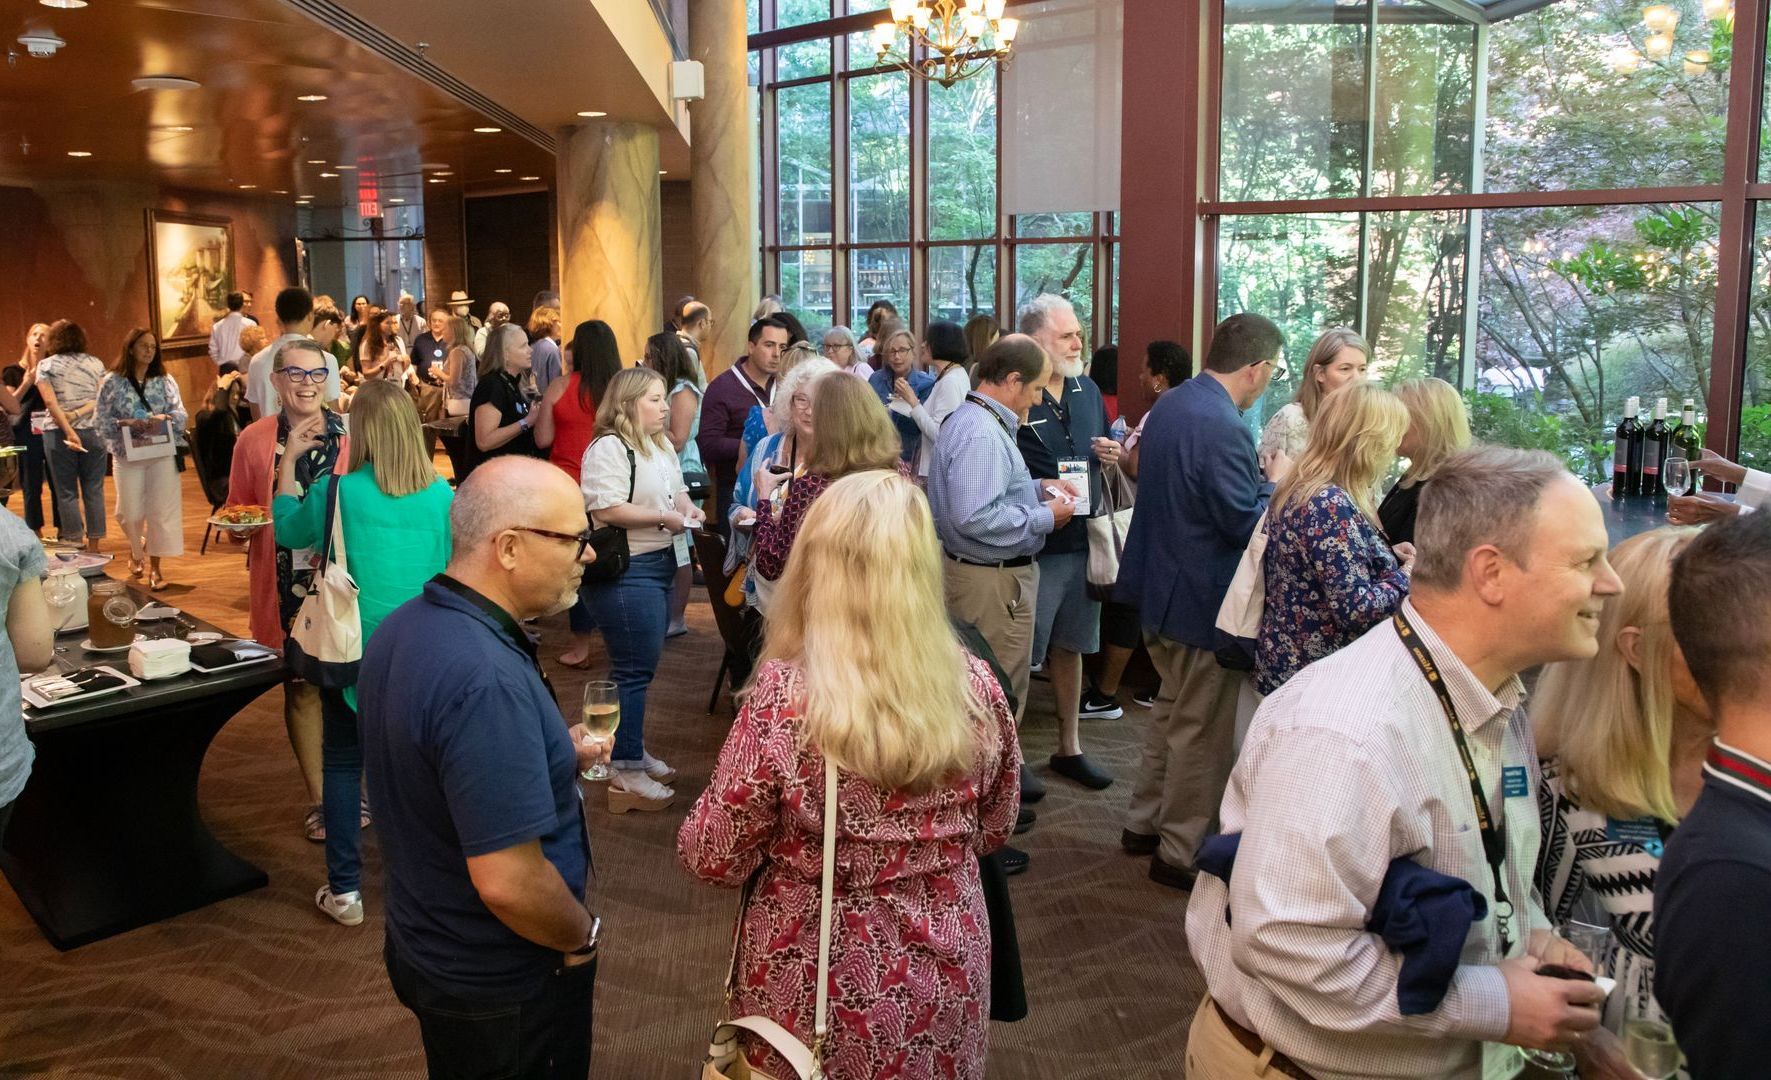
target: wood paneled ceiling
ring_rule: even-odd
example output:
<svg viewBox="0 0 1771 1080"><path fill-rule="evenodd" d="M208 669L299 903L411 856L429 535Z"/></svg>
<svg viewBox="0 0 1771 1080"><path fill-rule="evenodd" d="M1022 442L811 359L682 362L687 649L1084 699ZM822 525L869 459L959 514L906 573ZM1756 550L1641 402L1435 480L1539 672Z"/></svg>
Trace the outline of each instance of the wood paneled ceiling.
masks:
<svg viewBox="0 0 1771 1080"><path fill-rule="evenodd" d="M93 0L84 8L64 11L29 0L0 0L0 23L10 55L0 74L0 183L28 186L97 179L291 200L310 195L316 207L354 204L371 176L380 200L420 201L427 180L437 179L472 194L549 184L554 170L553 154L515 131L475 132L476 127L504 127L450 94L279 0ZM67 42L52 58L31 57L17 37L43 29ZM131 80L156 74L198 80L197 90L135 90ZM417 26L398 36L415 42L424 36ZM473 73L457 69L451 74L473 87ZM421 19L426 6L413 4L413 17Z"/></svg>

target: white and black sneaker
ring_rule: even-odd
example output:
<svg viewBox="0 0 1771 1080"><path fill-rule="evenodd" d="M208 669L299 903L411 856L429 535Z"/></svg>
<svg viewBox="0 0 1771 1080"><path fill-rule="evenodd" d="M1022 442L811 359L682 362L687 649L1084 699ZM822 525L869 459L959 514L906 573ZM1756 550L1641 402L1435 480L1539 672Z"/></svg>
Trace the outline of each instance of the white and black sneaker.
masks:
<svg viewBox="0 0 1771 1080"><path fill-rule="evenodd" d="M1114 696L1105 694L1091 687L1083 692L1079 705L1079 717L1085 719L1117 719L1123 715L1123 708Z"/></svg>
<svg viewBox="0 0 1771 1080"><path fill-rule="evenodd" d="M334 894L329 885L321 888L316 895L315 901L318 908L328 916L344 926L358 926L364 921L364 912L360 890Z"/></svg>

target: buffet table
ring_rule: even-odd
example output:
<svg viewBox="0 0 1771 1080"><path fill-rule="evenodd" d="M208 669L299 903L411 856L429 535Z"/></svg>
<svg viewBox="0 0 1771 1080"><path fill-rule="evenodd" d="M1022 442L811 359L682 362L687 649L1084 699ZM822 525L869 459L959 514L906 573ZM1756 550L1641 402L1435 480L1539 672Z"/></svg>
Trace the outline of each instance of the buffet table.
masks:
<svg viewBox="0 0 1771 1080"><path fill-rule="evenodd" d="M0 869L50 942L60 949L70 949L264 886L267 874L224 848L203 824L198 805L198 779L205 754L215 734L247 704L283 680L283 664L275 659L208 675L192 672L131 687L107 696L24 711L26 729L36 751L35 764L0 845ZM100 655L81 648L86 630L72 630L56 636L57 655L64 669L106 665L128 674L127 652ZM131 587L130 594L141 605L158 599ZM141 623L140 631L154 637L161 623ZM199 632L219 629L192 617Z"/></svg>

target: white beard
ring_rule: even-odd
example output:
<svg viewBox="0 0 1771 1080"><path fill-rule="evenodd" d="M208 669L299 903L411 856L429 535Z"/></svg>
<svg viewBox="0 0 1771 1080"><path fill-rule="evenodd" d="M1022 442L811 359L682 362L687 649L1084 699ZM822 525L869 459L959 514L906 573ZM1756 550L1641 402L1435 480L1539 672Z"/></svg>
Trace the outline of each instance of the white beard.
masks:
<svg viewBox="0 0 1771 1080"><path fill-rule="evenodd" d="M1079 357L1073 360L1055 360L1056 368L1061 377L1068 379L1082 376L1084 368L1083 360Z"/></svg>
<svg viewBox="0 0 1771 1080"><path fill-rule="evenodd" d="M581 581L581 575L573 581L570 591L563 591L543 614L545 616L553 615L570 609L577 601L579 594L578 587Z"/></svg>

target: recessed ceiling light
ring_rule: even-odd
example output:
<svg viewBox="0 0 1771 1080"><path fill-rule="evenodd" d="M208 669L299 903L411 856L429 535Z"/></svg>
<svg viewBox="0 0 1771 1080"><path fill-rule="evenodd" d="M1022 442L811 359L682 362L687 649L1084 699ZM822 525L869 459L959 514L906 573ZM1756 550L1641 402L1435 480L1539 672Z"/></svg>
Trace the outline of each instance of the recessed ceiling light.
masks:
<svg viewBox="0 0 1771 1080"><path fill-rule="evenodd" d="M433 178L427 181L432 184L441 184L447 182L442 179Z"/></svg>
<svg viewBox="0 0 1771 1080"><path fill-rule="evenodd" d="M53 8L68 10L84 8L88 6L88 0L40 0L41 5Z"/></svg>
<svg viewBox="0 0 1771 1080"><path fill-rule="evenodd" d="M601 111L588 110L578 112L577 115L584 118L598 118L607 116L607 112Z"/></svg>
<svg viewBox="0 0 1771 1080"><path fill-rule="evenodd" d="M77 158L88 158L92 156L92 152L88 151L75 150L67 152L67 156Z"/></svg>
<svg viewBox="0 0 1771 1080"><path fill-rule="evenodd" d="M164 74L140 77L132 80L132 86L136 91L157 90L188 90L200 88L201 84L197 81L189 78Z"/></svg>
<svg viewBox="0 0 1771 1080"><path fill-rule="evenodd" d="M307 159L305 163L312 165L325 165L326 163L325 159Z"/></svg>
<svg viewBox="0 0 1771 1080"><path fill-rule="evenodd" d="M286 190L282 189L275 189L274 192L276 194L286 195L290 193Z"/></svg>
<svg viewBox="0 0 1771 1080"><path fill-rule="evenodd" d="M308 94L298 96L297 100L306 103L313 103L328 100L328 96L323 94Z"/></svg>
<svg viewBox="0 0 1771 1080"><path fill-rule="evenodd" d="M353 171L359 167L352 164L346 164L340 163L333 166L334 169L345 171Z"/></svg>
<svg viewBox="0 0 1771 1080"><path fill-rule="evenodd" d="M454 175L453 171L438 171L433 175L440 177L450 177Z"/></svg>
<svg viewBox="0 0 1771 1080"><path fill-rule="evenodd" d="M425 162L421 164L421 170L427 172L433 172L443 170L447 170L451 167L446 163L434 162Z"/></svg>
<svg viewBox="0 0 1771 1080"><path fill-rule="evenodd" d="M335 172L323 172L318 175L322 178L338 178L339 174Z"/></svg>
<svg viewBox="0 0 1771 1080"><path fill-rule="evenodd" d="M510 174L513 170L509 168L500 168L493 170L497 174Z"/></svg>
<svg viewBox="0 0 1771 1080"><path fill-rule="evenodd" d="M659 170L659 175L662 176L668 175L668 170Z"/></svg>
<svg viewBox="0 0 1771 1080"><path fill-rule="evenodd" d="M406 199L402 197L392 197L387 201L392 204L402 204L406 202Z"/></svg>
<svg viewBox="0 0 1771 1080"><path fill-rule="evenodd" d="M539 176L532 175L519 177L520 181L538 181L541 179Z"/></svg>
<svg viewBox="0 0 1771 1080"><path fill-rule="evenodd" d="M481 126L473 128L474 132L487 134L500 133L502 128L494 126Z"/></svg>
<svg viewBox="0 0 1771 1080"><path fill-rule="evenodd" d="M176 125L162 129L168 132L177 133L188 133L194 131L194 127L187 125Z"/></svg>
<svg viewBox="0 0 1771 1080"><path fill-rule="evenodd" d="M237 186L242 190L251 190L256 189L257 185L253 184L241 184Z"/></svg>

